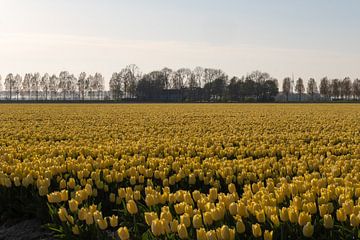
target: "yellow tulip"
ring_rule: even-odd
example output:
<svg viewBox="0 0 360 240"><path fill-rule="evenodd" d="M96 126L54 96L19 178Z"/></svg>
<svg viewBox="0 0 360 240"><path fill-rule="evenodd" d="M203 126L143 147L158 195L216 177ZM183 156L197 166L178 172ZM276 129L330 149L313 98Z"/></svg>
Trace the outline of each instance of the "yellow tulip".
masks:
<svg viewBox="0 0 360 240"><path fill-rule="evenodd" d="M62 208L59 208L58 213L58 215L60 219L62 222L66 222L67 220L67 216L68 214L65 208L64 207L60 207Z"/></svg>
<svg viewBox="0 0 360 240"><path fill-rule="evenodd" d="M126 205L127 209L128 212L132 215L133 215L139 212L138 211L137 205L134 200L129 200Z"/></svg>
<svg viewBox="0 0 360 240"><path fill-rule="evenodd" d="M236 231L241 234L245 232L246 228L245 229L245 225L242 220L243 219L239 219L236 223Z"/></svg>
<svg viewBox="0 0 360 240"><path fill-rule="evenodd" d="M262 235L262 231L260 226L257 222L256 224L252 224L252 232L254 237L261 237Z"/></svg>
<svg viewBox="0 0 360 240"><path fill-rule="evenodd" d="M265 218L265 214L263 210L259 211L257 211L256 214L256 218L259 223L264 223L266 219Z"/></svg>
<svg viewBox="0 0 360 240"><path fill-rule="evenodd" d="M330 214L326 214L323 216L324 222L324 227L327 229L332 229L334 225L334 222L332 216Z"/></svg>
<svg viewBox="0 0 360 240"><path fill-rule="evenodd" d="M272 240L273 238L273 231L265 230L264 233L264 240Z"/></svg>
<svg viewBox="0 0 360 240"><path fill-rule="evenodd" d="M78 208L78 202L74 199L72 199L68 201L68 203L70 211L74 213L75 212L77 212Z"/></svg>
<svg viewBox="0 0 360 240"><path fill-rule="evenodd" d="M228 226L227 225L223 225L221 228L221 238L225 240L228 239L230 239L230 230Z"/></svg>
<svg viewBox="0 0 360 240"><path fill-rule="evenodd" d="M117 231L117 233L120 239L123 240L128 240L130 239L130 235L128 230L127 227L120 227Z"/></svg>
<svg viewBox="0 0 360 240"><path fill-rule="evenodd" d="M307 222L303 227L303 234L304 236L309 238L312 237L314 230L314 228L312 224L310 223L312 222Z"/></svg>
<svg viewBox="0 0 360 240"><path fill-rule="evenodd" d="M358 227L359 225L360 220L359 216L354 214L353 212L350 216L350 225L353 227Z"/></svg>
<svg viewBox="0 0 360 240"><path fill-rule="evenodd" d="M98 219L97 222L97 224L101 230L103 230L107 229L108 225L108 224L106 219Z"/></svg>
<svg viewBox="0 0 360 240"><path fill-rule="evenodd" d="M201 214L195 214L193 217L192 224L193 222L193 227L196 229L198 229L202 227L203 227L202 221L202 217Z"/></svg>
<svg viewBox="0 0 360 240"><path fill-rule="evenodd" d="M238 210L238 206L235 202L231 202L229 205L229 213L233 216L237 214Z"/></svg>
<svg viewBox="0 0 360 240"><path fill-rule="evenodd" d="M118 225L118 216L112 215L113 216L109 217L110 226L113 227L117 227Z"/></svg>
<svg viewBox="0 0 360 240"><path fill-rule="evenodd" d="M197 229L196 232L196 239L199 240L207 240L206 232L204 228L199 228L201 229Z"/></svg>
<svg viewBox="0 0 360 240"><path fill-rule="evenodd" d="M307 222L311 222L311 215L305 212L301 212L299 215L298 219L298 223L300 226L304 226Z"/></svg>
<svg viewBox="0 0 360 240"><path fill-rule="evenodd" d="M186 224L180 223L177 228L178 232L178 235L180 239L186 239L188 238L188 234L187 229L185 225Z"/></svg>
<svg viewBox="0 0 360 240"><path fill-rule="evenodd" d="M72 227L72 231L74 235L79 235L80 233L78 225L76 225Z"/></svg>

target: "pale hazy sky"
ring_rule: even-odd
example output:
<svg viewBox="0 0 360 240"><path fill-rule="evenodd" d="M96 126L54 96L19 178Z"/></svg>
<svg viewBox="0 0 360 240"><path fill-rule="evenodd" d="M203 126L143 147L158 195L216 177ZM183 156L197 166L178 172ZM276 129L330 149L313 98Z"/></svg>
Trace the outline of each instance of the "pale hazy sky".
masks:
<svg viewBox="0 0 360 240"><path fill-rule="evenodd" d="M243 75L257 69L268 72L279 80L294 73L295 77L301 76L306 79L310 77L319 78L326 75L330 77L360 77L360 0L202 0L0 0L0 74L4 77L8 73L41 72L58 73L62 70L67 70L77 75L82 71L92 73L97 71L103 73L107 81L111 74L131 63L137 64L143 72L159 69L165 66L175 69L182 67L193 68L197 66L220 68L230 75Z"/></svg>

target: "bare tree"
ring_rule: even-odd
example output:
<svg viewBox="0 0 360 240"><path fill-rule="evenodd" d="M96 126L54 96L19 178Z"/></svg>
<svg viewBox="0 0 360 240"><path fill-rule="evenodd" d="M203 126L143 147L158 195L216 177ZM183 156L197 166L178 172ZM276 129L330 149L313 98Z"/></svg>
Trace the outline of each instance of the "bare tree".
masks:
<svg viewBox="0 0 360 240"><path fill-rule="evenodd" d="M69 76L70 75L68 71L63 71L61 72L60 72L59 76L58 89L60 90L63 95L63 100L66 100L67 87L67 83Z"/></svg>
<svg viewBox="0 0 360 240"><path fill-rule="evenodd" d="M284 78L282 88L283 94L285 94L287 103L288 101L288 97L291 91L291 79L289 77L285 77L287 78Z"/></svg>
<svg viewBox="0 0 360 240"><path fill-rule="evenodd" d="M14 74L10 73L6 76L4 84L5 86L5 91L8 91L9 93L9 100L13 99L12 98L12 93L14 83L15 85L15 80L13 75Z"/></svg>
<svg viewBox="0 0 360 240"><path fill-rule="evenodd" d="M330 82L329 81L327 77L325 77L321 79L320 84L320 94L327 99L329 99L331 94Z"/></svg>
<svg viewBox="0 0 360 240"><path fill-rule="evenodd" d="M134 64L131 64L126 67L127 71L126 78L127 85L128 83L127 90L129 95L126 97L134 97L136 93L136 87L137 83L141 77L142 75L138 66Z"/></svg>
<svg viewBox="0 0 360 240"><path fill-rule="evenodd" d="M332 97L338 99L340 96L340 83L339 79L332 79L331 84L331 93Z"/></svg>
<svg viewBox="0 0 360 240"><path fill-rule="evenodd" d="M121 77L120 79L119 73L114 72L110 80L109 85L112 96L113 99L118 100L121 98Z"/></svg>
<svg viewBox="0 0 360 240"><path fill-rule="evenodd" d="M90 83L92 91L97 93L97 97L99 101L100 97L100 96L104 88L104 80L103 76L99 73L95 73L94 77L93 77L91 82Z"/></svg>
<svg viewBox="0 0 360 240"><path fill-rule="evenodd" d="M43 94L44 92L45 94L45 100L47 100L48 93L49 89L49 80L50 78L48 73L45 73L41 79L40 84L40 88Z"/></svg>
<svg viewBox="0 0 360 240"><path fill-rule="evenodd" d="M221 78L220 77L225 74L224 73L223 71L219 69L205 68L204 71L204 76L203 81L204 79L204 84L210 83L217 79L217 78Z"/></svg>
<svg viewBox="0 0 360 240"><path fill-rule="evenodd" d="M16 94L16 100L18 100L19 95L21 88L22 81L22 77L18 74L17 73L15 77L14 90Z"/></svg>
<svg viewBox="0 0 360 240"><path fill-rule="evenodd" d="M310 78L307 85L307 92L310 96L311 95L312 102L314 99L314 95L318 93L318 90L316 82L314 78Z"/></svg>
<svg viewBox="0 0 360 240"><path fill-rule="evenodd" d="M93 90L94 76L92 76L91 74L86 78L85 85L85 89L88 94L90 98L90 100L93 100Z"/></svg>
<svg viewBox="0 0 360 240"><path fill-rule="evenodd" d="M76 89L77 80L75 76L72 74L68 76L66 82L66 89L67 93L71 93L69 94L71 95L73 100L75 99L75 95Z"/></svg>
<svg viewBox="0 0 360 240"><path fill-rule="evenodd" d="M85 72L81 72L78 79L77 84L78 89L79 93L80 96L82 100L84 100L85 92L85 86L86 74Z"/></svg>
<svg viewBox="0 0 360 240"><path fill-rule="evenodd" d="M177 89L181 89L185 87L190 79L191 75L191 70L187 68L180 68L182 69L178 69L175 74L173 80L173 88Z"/></svg>
<svg viewBox="0 0 360 240"><path fill-rule="evenodd" d="M353 87L353 93L354 97L358 100L360 99L360 79L355 79L353 82L352 89Z"/></svg>
<svg viewBox="0 0 360 240"><path fill-rule="evenodd" d="M305 88L303 82L303 80L304 79L300 78L296 81L295 90L299 95L299 101L301 101L302 94L305 92Z"/></svg>
<svg viewBox="0 0 360 240"><path fill-rule="evenodd" d="M56 99L58 90L59 83L59 79L54 73L50 78L49 83L50 96L51 100L53 100L54 95Z"/></svg>
<svg viewBox="0 0 360 240"><path fill-rule="evenodd" d="M33 77L31 73L26 73L28 74L25 74L22 84L22 92L21 90L22 95L27 95L29 99L31 98L30 94L31 86L31 81L32 77Z"/></svg>
<svg viewBox="0 0 360 240"><path fill-rule="evenodd" d="M345 77L341 83L341 94L343 98L343 96L348 100L349 100L351 96L352 92L352 83L350 78L348 77L346 77L346 79Z"/></svg>
<svg viewBox="0 0 360 240"><path fill-rule="evenodd" d="M35 92L36 102L38 99L39 86L40 80L40 73L34 73L32 77L30 81L31 81L31 91L34 92Z"/></svg>
<svg viewBox="0 0 360 240"><path fill-rule="evenodd" d="M204 68L198 66L197 68L196 66L192 73L193 75L194 80L196 83L198 87L202 87L202 83L204 82L205 72Z"/></svg>
<svg viewBox="0 0 360 240"><path fill-rule="evenodd" d="M173 75L174 74L172 69L165 67L160 71L162 72L164 77L165 77L166 81L165 89L169 89L171 84L171 79Z"/></svg>

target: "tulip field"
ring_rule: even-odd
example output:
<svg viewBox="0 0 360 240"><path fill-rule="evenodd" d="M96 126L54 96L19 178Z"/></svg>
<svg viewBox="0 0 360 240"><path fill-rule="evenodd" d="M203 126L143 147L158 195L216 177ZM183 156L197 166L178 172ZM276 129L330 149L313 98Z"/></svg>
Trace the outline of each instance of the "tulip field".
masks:
<svg viewBox="0 0 360 240"><path fill-rule="evenodd" d="M141 239L145 240L168 239L230 240L237 239L360 239L360 105L352 104L81 104L10 104L0 106L0 222L13 217L37 217L59 239Z"/></svg>

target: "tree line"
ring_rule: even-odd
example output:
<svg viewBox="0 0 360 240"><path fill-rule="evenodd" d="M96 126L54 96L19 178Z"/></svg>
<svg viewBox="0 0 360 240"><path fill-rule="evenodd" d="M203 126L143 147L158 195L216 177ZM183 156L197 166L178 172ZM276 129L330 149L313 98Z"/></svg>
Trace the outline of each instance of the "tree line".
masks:
<svg viewBox="0 0 360 240"><path fill-rule="evenodd" d="M159 101L163 102L172 101L181 102L185 101L204 102L271 102L276 100L279 95L285 96L285 101L289 101L289 97L296 93L298 101L302 101L305 95L310 97L314 102L315 97L321 96L322 100L343 99L341 100L360 99L360 80L356 78L353 82L350 78L338 79L330 79L326 78L321 79L319 88L314 78L308 80L306 90L304 80L300 78L295 82L289 77L284 78L282 86L282 93L279 94L278 80L272 77L267 72L256 71L241 77L234 76L230 78L225 72L220 69L198 67L194 69L182 68L175 70L166 67L162 69L143 74L135 64L131 64L117 72L113 73L109 81L109 91L105 91L105 80L101 73L89 74L82 72L77 76L66 71L61 71L59 75L46 73L42 75L38 73L27 73L23 76L17 74L9 73L3 81L5 89L2 93L2 99L9 100L54 100L81 100L142 101ZM0 75L0 90L2 87Z"/></svg>
<svg viewBox="0 0 360 240"><path fill-rule="evenodd" d="M338 78L330 79L326 78L328 77L323 77L320 81L319 88L316 81L314 78L311 78L307 81L306 92L312 101L314 101L316 96L320 96L323 101L338 100L343 100L347 101L352 100L360 100L360 79L356 79L352 81L348 76L343 79L336 79ZM289 77L288 77L283 80L282 90L282 94L286 97L286 101L290 100L289 99L289 95L293 92L293 87L298 96L298 101L302 101L302 97L304 96L305 92L305 86L304 82L302 78L298 78L294 85Z"/></svg>

